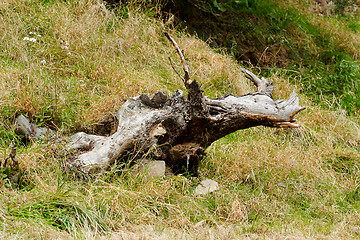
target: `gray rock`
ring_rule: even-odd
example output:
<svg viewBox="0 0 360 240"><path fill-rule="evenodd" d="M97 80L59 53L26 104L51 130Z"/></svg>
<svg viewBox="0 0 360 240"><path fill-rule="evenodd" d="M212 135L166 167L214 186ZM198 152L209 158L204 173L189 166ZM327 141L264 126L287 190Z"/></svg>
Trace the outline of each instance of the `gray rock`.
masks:
<svg viewBox="0 0 360 240"><path fill-rule="evenodd" d="M148 161L150 160L144 160L143 162L139 164L140 170L142 172L144 172L146 176L150 178L155 177L161 177L165 175L165 170L166 168L165 161L160 161L154 160Z"/></svg>
<svg viewBox="0 0 360 240"><path fill-rule="evenodd" d="M196 188L194 192L195 195L205 195L209 193L211 193L217 190L218 188L218 183L216 181L208 179L204 179L206 180L201 181L197 187Z"/></svg>
<svg viewBox="0 0 360 240"><path fill-rule="evenodd" d="M16 118L14 126L14 130L16 134L21 135L34 140L37 141L45 140L45 139L54 137L54 133L49 129L41 127L39 127L35 124L30 122L29 118L28 120L24 115L20 115Z"/></svg>

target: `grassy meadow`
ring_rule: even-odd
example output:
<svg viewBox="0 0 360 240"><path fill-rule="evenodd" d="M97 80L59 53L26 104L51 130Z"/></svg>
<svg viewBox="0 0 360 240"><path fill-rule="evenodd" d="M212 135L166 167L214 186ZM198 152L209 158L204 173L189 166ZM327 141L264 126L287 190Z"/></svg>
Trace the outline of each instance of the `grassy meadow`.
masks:
<svg viewBox="0 0 360 240"><path fill-rule="evenodd" d="M8 157L10 142L18 142L17 158L20 164L21 178L19 186L14 186L8 177L8 169L0 169L0 238L6 239L255 239L356 239L360 234L360 121L343 110L331 110L331 102L323 102L321 107L304 94L299 95L301 104L307 108L296 117L302 127L298 129L275 129L260 127L238 131L216 142L207 149L207 155L201 164L202 178L209 178L219 182L219 190L207 196L195 196L193 192L200 179L180 175L168 178L147 179L140 173L117 169L90 181L80 181L64 171L64 159L58 157L53 143L22 142L13 132L12 123L17 114L24 114L38 124L59 131L64 137L80 131L91 132L98 121L108 114L112 114L130 97L162 90L170 94L177 89L184 89L181 81L172 68L168 58L171 57L177 69L181 71L181 64L172 46L163 34L164 29L170 32L184 51L190 66L192 78L200 81L206 96L215 97L229 93L239 95L254 91L253 86L244 78L236 61L219 50L214 51L204 42L185 33L175 31L172 18L159 21L157 8L123 6L110 10L100 1L94 0L67 1L43 0L1 0L0 8L0 161ZM281 71L273 71L270 77L276 87L274 98L288 98L293 91L304 92L303 85L297 84Z"/></svg>

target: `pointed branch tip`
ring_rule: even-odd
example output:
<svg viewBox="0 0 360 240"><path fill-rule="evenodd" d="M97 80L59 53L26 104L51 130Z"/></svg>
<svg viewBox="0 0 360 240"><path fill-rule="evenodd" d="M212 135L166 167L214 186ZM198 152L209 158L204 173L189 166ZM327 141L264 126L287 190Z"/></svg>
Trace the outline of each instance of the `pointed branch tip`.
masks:
<svg viewBox="0 0 360 240"><path fill-rule="evenodd" d="M185 82L184 80L185 85L190 85L192 82L190 78L190 70L185 58L183 51L179 46L176 41L172 38L168 32L164 31L164 35L171 41L176 50L179 55L182 62L184 73L185 73L184 78Z"/></svg>

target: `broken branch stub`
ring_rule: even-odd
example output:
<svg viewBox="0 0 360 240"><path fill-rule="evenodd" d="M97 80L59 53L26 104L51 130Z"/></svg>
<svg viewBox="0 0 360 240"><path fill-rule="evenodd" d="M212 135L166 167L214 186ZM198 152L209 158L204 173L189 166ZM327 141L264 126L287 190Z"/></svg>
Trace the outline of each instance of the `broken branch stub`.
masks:
<svg viewBox="0 0 360 240"><path fill-rule="evenodd" d="M259 94L260 93L265 94L270 97L272 98L272 93L274 89L274 87L272 81L269 80L264 78L260 79L254 74L248 70L243 68L241 68L241 70L245 75L248 79L249 79L257 86Z"/></svg>
<svg viewBox="0 0 360 240"><path fill-rule="evenodd" d="M169 34L165 33L166 37L171 41L180 57L185 74L184 83L188 93L187 99L181 90L177 90L171 97L159 90L152 98L145 94L128 99L116 113L117 123L117 131L108 137L92 135L81 132L69 138L69 142L65 148L69 151L77 151L77 154L70 155L68 162L69 167L86 174L105 170L114 164L131 160L144 159L152 159L165 161L166 165L175 173L190 172L193 176L197 174L199 162L203 158L205 149L213 142L235 131L260 125L272 127L300 127L295 123L294 116L304 108L299 106L299 100L294 92L288 100L272 100L273 87L271 82L265 78L260 79L248 70L242 70L245 74L258 88L257 92L241 96L226 95L220 98L212 99L203 95L199 85L196 81L190 79L190 72L183 53L177 43Z"/></svg>
<svg viewBox="0 0 360 240"><path fill-rule="evenodd" d="M183 51L179 46L175 40L165 31L164 32L165 36L171 41L177 52L181 60L183 68L184 74L184 79L183 77L184 84L188 92L188 99L190 106L190 113L193 120L197 119L201 119L203 120L207 118L208 118L208 109L205 103L203 95L200 86L196 80L191 80L190 75L190 70L185 58Z"/></svg>

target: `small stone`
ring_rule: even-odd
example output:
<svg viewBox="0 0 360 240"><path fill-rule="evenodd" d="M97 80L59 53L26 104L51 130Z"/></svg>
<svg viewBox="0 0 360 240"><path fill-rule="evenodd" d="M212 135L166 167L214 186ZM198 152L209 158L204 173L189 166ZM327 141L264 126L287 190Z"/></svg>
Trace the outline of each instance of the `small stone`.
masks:
<svg viewBox="0 0 360 240"><path fill-rule="evenodd" d="M33 135L32 131L31 130L33 129L33 125L30 123L29 119L28 119L23 115L19 115L16 119L14 127L14 130L16 134L21 135L28 137Z"/></svg>
<svg viewBox="0 0 360 240"><path fill-rule="evenodd" d="M201 181L199 185L196 188L194 192L195 195L205 195L209 193L211 193L217 190L218 188L218 183L216 181L208 179L204 179L206 180Z"/></svg>
<svg viewBox="0 0 360 240"><path fill-rule="evenodd" d="M24 115L20 115L16 118L13 128L14 126L14 132L19 135L21 135L34 140L39 141L54 137L55 135L51 130L46 128L42 127L39 128L36 124L30 122L29 118L28 120Z"/></svg>
<svg viewBox="0 0 360 240"><path fill-rule="evenodd" d="M165 161L161 161L153 160L145 163L140 164L140 170L146 174L146 176L150 178L155 177L161 177L165 175L166 165L165 166Z"/></svg>

